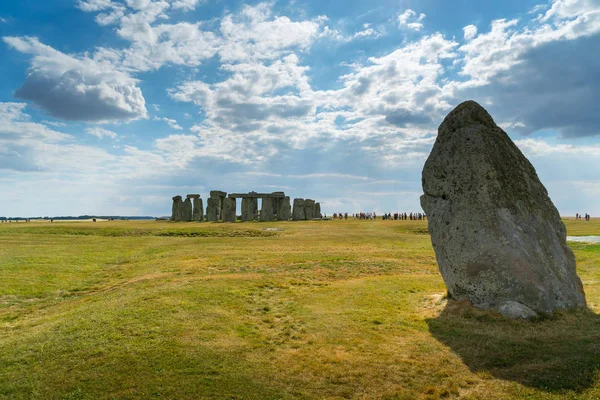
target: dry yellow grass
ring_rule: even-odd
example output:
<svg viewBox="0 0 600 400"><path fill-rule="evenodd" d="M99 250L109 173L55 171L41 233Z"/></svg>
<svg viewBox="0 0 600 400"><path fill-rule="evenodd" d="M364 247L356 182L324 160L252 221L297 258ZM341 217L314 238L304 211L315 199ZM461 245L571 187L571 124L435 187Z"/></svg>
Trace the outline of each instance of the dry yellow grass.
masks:
<svg viewBox="0 0 600 400"><path fill-rule="evenodd" d="M171 398L176 399L214 398L259 399L272 398L501 399L510 398L559 399L600 398L598 372L600 361L600 275L598 271L600 245L573 244L591 310L559 314L530 323L513 321L445 300L445 290L423 221L330 221L326 222L218 224L120 221L57 223L37 222L0 225L0 398L23 399ZM566 221L570 234L600 234L600 221ZM265 227L279 227L285 231L265 232Z"/></svg>

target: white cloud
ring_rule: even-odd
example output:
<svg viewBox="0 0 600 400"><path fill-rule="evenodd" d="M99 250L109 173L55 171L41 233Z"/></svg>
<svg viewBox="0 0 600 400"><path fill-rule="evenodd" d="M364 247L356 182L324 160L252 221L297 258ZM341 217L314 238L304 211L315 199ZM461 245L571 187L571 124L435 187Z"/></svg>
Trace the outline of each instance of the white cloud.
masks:
<svg viewBox="0 0 600 400"><path fill-rule="evenodd" d="M86 128L86 132L91 135L95 136L99 138L110 138L114 139L118 136L115 132L105 129L98 127L94 127L90 128Z"/></svg>
<svg viewBox="0 0 600 400"><path fill-rule="evenodd" d="M172 4L173 9L180 9L186 11L190 11L195 9L196 7L200 2L199 0L174 0Z"/></svg>
<svg viewBox="0 0 600 400"><path fill-rule="evenodd" d="M155 117L154 120L160 120L166 122L172 129L179 130L183 130L183 126L182 128L175 119L170 119L165 117L161 118Z"/></svg>
<svg viewBox="0 0 600 400"><path fill-rule="evenodd" d="M468 25L463 28L464 34L464 39L468 41L469 41L476 37L477 33L477 27L474 25Z"/></svg>
<svg viewBox="0 0 600 400"><path fill-rule="evenodd" d="M405 27L413 30L420 31L423 27L422 21L427 16L423 13L417 13L411 9L406 9L402 14L398 15L399 28Z"/></svg>
<svg viewBox="0 0 600 400"><path fill-rule="evenodd" d="M39 42L35 37L3 37L5 42L18 51L33 55L31 66L28 70L25 82L15 93L18 98L32 101L54 117L70 120L91 121L104 121L129 120L146 117L145 101L135 79L131 78L127 73L120 71L110 62L101 62L90 59L87 55L79 56L67 55Z"/></svg>

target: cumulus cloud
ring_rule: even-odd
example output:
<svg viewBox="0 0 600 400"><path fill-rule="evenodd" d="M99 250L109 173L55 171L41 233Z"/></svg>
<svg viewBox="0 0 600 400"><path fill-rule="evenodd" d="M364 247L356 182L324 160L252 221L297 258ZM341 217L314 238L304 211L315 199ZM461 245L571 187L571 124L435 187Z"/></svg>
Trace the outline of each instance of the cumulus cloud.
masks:
<svg viewBox="0 0 600 400"><path fill-rule="evenodd" d="M183 126L182 128L175 119L166 118L166 117L161 118L155 117L154 120L160 120L166 122L172 129L179 130L183 130Z"/></svg>
<svg viewBox="0 0 600 400"><path fill-rule="evenodd" d="M468 41L474 39L477 34L477 27L474 25L468 25L463 28L464 35L464 39Z"/></svg>
<svg viewBox="0 0 600 400"><path fill-rule="evenodd" d="M110 138L114 139L118 136L115 132L105 129L98 127L94 127L90 128L86 128L86 132L91 135L102 139L103 138Z"/></svg>
<svg viewBox="0 0 600 400"><path fill-rule="evenodd" d="M102 121L129 120L146 117L145 101L141 91L137 86L137 81L127 74L116 69L112 64L105 62L98 62L84 55L78 57L65 54L43 44L35 37L4 37L4 42L18 51L34 55L23 86L16 91L15 97L31 101L54 117L77 121Z"/></svg>
<svg viewBox="0 0 600 400"><path fill-rule="evenodd" d="M423 28L423 19L427 16L423 13L419 14L411 9L406 9L402 14L398 15L398 22L400 28L406 28L414 30L419 31Z"/></svg>

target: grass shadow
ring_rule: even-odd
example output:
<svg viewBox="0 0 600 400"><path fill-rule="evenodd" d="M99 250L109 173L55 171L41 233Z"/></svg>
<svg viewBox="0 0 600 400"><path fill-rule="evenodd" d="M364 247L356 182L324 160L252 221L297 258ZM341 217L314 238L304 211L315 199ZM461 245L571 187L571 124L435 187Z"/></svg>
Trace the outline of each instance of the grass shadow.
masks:
<svg viewBox="0 0 600 400"><path fill-rule="evenodd" d="M559 392L570 391L581 392L594 384L600 370L600 316L587 309L563 312L529 322L509 320L498 314L481 311L464 302L449 301L442 313L436 318L427 319L429 330L436 339L450 348L474 372L486 372L497 378L517 382L523 385L551 392Z"/></svg>

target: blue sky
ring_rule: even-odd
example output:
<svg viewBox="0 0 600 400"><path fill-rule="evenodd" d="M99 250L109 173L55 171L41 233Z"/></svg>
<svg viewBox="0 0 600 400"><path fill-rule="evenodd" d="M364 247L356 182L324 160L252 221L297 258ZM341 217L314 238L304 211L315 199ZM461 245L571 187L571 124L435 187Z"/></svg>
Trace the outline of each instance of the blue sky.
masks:
<svg viewBox="0 0 600 400"><path fill-rule="evenodd" d="M172 196L199 192L205 199L212 188L231 192L283 190L291 196L318 199L325 213L367 211L420 211L421 171L443 117L458 103L471 98L484 106L530 159L562 215L600 212L600 0L455 0L381 0L240 2L227 0L8 0L0 3L0 216L78 215L82 214L169 215Z"/></svg>

